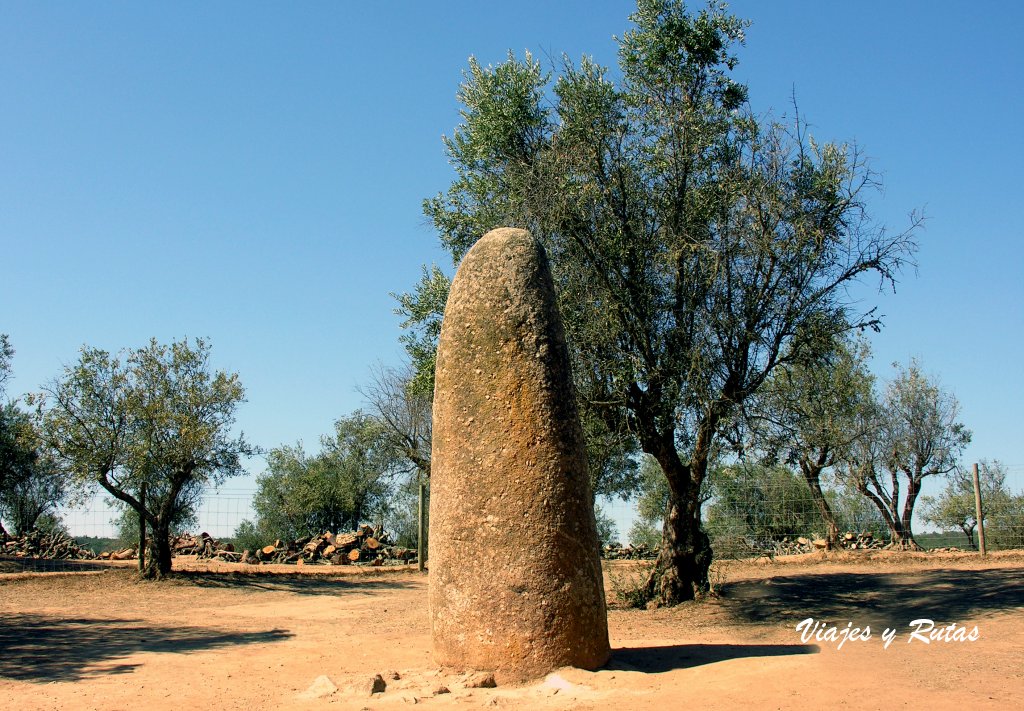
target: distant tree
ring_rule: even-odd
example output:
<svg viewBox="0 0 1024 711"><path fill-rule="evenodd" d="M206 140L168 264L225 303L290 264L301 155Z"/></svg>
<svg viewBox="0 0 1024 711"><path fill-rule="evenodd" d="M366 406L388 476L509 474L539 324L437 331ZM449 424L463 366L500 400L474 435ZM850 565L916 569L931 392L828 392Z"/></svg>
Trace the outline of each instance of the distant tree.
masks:
<svg viewBox="0 0 1024 711"><path fill-rule="evenodd" d="M873 379L868 370L869 347L865 341L841 338L822 349L822 355L812 359L793 358L791 362L775 371L758 394L751 400L746 419L748 435L747 446L769 461L776 461L798 468L824 523L827 547L835 548L840 530L840 525L825 493L823 477L833 472L837 464L848 460L853 445L867 434L862 426L862 411L871 404Z"/></svg>
<svg viewBox="0 0 1024 711"><path fill-rule="evenodd" d="M280 447L269 451L267 458L267 470L257 478L257 489L253 504L257 517L254 526L263 536L290 540L327 531L335 532L352 530L361 523L380 523L387 516L397 460L383 427L376 419L358 411L335 422L335 434L322 438L322 451L314 456L306 455L301 445Z"/></svg>
<svg viewBox="0 0 1024 711"><path fill-rule="evenodd" d="M994 549L1019 549L1024 548L1024 493L1008 494L997 506L989 507L985 506L983 512L986 534L986 544Z"/></svg>
<svg viewBox="0 0 1024 711"><path fill-rule="evenodd" d="M417 548L419 542L418 538L419 524L419 488L417 479L412 477L402 477L396 484L390 497L385 528L393 535L393 539L396 545L409 548ZM430 491L428 486L423 493L425 497L423 502L426 530L429 531L429 501Z"/></svg>
<svg viewBox="0 0 1024 711"><path fill-rule="evenodd" d="M863 424L868 434L854 444L846 470L847 479L877 507L890 532L891 541L902 548L918 549L912 530L914 510L925 478L955 472L960 455L971 439L971 433L959 420L959 404L953 395L942 390L937 383L924 374L915 360L906 369L895 363L896 376L888 385L881 401L863 411Z"/></svg>
<svg viewBox="0 0 1024 711"><path fill-rule="evenodd" d="M137 548L140 537L140 525L138 512L117 500L119 512L111 521L115 529L119 544L124 548ZM170 527L170 532L172 537L186 533L198 526L198 506L201 500L202 488L196 487L193 491L183 496Z"/></svg>
<svg viewBox="0 0 1024 711"><path fill-rule="evenodd" d="M275 539L275 537L263 531L251 519L245 519L238 524L232 536L232 542L237 550L254 552L262 548Z"/></svg>
<svg viewBox="0 0 1024 711"><path fill-rule="evenodd" d="M11 360L14 354L14 350L10 343L9 336L0 332L0 402L6 397L6 385L11 373Z"/></svg>
<svg viewBox="0 0 1024 711"><path fill-rule="evenodd" d="M599 506L595 506L595 515L597 530L598 540L601 547L618 542L619 535L617 525L612 517Z"/></svg>
<svg viewBox="0 0 1024 711"><path fill-rule="evenodd" d="M369 384L359 388L359 392L366 398L369 408L368 414L379 422L383 444L391 448L397 457L406 461L406 471L415 472L424 479L430 479L430 470L432 419L432 390L424 391L417 383L411 365L399 369L378 366L373 373Z"/></svg>
<svg viewBox="0 0 1024 711"><path fill-rule="evenodd" d="M837 481L829 488L825 489L825 495L833 514L838 530L856 533L869 533L874 538L880 540L887 536L889 530L884 520L875 506L857 490L844 481Z"/></svg>
<svg viewBox="0 0 1024 711"><path fill-rule="evenodd" d="M921 496L923 520L943 530L956 528L962 531L970 548L977 548L975 533L978 524L972 471L963 467L959 467L950 473L945 489L937 497ZM983 504L983 519L989 529L993 517L999 520L1007 510L1012 508L1014 496L1005 487L1006 470L1001 462L982 460L979 467L979 479Z"/></svg>
<svg viewBox="0 0 1024 711"><path fill-rule="evenodd" d="M663 521L663 542L645 592L660 604L675 604L707 591L712 552L701 522L701 493L717 442L742 405L778 367L835 334L879 324L872 311L862 312L846 287L870 273L889 283L916 246L910 234L881 231L867 216L865 198L874 180L854 147L814 142L800 123L792 130L753 115L746 103L747 89L731 77L747 24L716 5L691 15L678 0L639 0L631 29L621 37L617 77L585 57L578 66L565 59L555 80L530 56L485 68L472 58L460 89L462 124L444 142L455 175L449 190L425 202L425 210L456 262L488 230L501 226L526 228L544 244L551 262L584 416L602 419L608 432L633 442L656 459L669 486L669 507ZM403 305L409 323L435 324L437 314L419 306L419 287Z"/></svg>
<svg viewBox="0 0 1024 711"><path fill-rule="evenodd" d="M78 363L65 368L63 376L49 386L37 400L43 415L45 439L62 468L83 488L98 486L145 518L152 534L147 577L160 577L171 571L170 529L204 487L243 473L241 459L256 452L242 437L231 435L237 407L244 399L244 391L237 374L210 370L210 346L201 339L161 345L154 338L149 345L116 357L96 348L83 347ZM145 504L139 499L142 485L147 487Z"/></svg>
<svg viewBox="0 0 1024 711"><path fill-rule="evenodd" d="M740 462L732 465L717 468L712 475L712 496L707 513L707 528L713 542L727 550L745 550L789 537L813 534L822 530L823 521L800 476L785 466L768 466L751 462Z"/></svg>
<svg viewBox="0 0 1024 711"><path fill-rule="evenodd" d="M5 519L17 534L22 534L34 528L48 515L52 515L67 493L66 478L45 446L39 430L39 424L33 413L23 410L16 401L4 402L6 382L11 372L11 359L14 353L6 334L0 334L0 532L6 532L3 525Z"/></svg>

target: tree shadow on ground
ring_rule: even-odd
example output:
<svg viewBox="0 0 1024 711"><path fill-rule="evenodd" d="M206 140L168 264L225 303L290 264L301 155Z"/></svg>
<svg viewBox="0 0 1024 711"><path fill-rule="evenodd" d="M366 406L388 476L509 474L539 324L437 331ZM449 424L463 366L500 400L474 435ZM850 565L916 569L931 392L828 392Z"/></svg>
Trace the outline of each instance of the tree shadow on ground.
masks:
<svg viewBox="0 0 1024 711"><path fill-rule="evenodd" d="M305 595L335 595L340 592L362 594L372 594L386 590L401 590L416 586L416 581L399 580L388 574L360 574L337 576L318 574L309 575L282 573L230 573L205 572L172 572L172 580L204 588L237 589L256 591L279 591Z"/></svg>
<svg viewBox="0 0 1024 711"><path fill-rule="evenodd" d="M927 618L939 623L965 622L982 616L1024 609L1024 577L1019 569L989 569L967 570L942 569L919 572L895 573L831 573L786 575L755 581L739 581L722 586L722 606L733 619L742 623L797 622L810 617L842 626L850 620L856 625L868 624L874 627L903 627L916 619Z"/></svg>
<svg viewBox="0 0 1024 711"><path fill-rule="evenodd" d="M139 652L184 653L250 644L261 644L286 640L293 634L279 629L255 632L241 632L212 628L188 626L169 627L149 624L133 619L57 618L31 614L0 615L0 678L33 682L76 681L86 678L110 674L121 674L133 671L139 664L119 661L128 656Z"/></svg>
<svg viewBox="0 0 1024 711"><path fill-rule="evenodd" d="M48 572L93 572L109 570L111 566L105 563L99 563L81 560L46 559L34 558L0 558L0 573L9 574Z"/></svg>
<svg viewBox="0 0 1024 711"><path fill-rule="evenodd" d="M648 673L661 673L679 669L685 669L740 658L785 656L792 655L815 654L821 650L817 645L789 644L682 644L666 646L623 648L613 650L611 659L605 668L613 670L636 671Z"/></svg>

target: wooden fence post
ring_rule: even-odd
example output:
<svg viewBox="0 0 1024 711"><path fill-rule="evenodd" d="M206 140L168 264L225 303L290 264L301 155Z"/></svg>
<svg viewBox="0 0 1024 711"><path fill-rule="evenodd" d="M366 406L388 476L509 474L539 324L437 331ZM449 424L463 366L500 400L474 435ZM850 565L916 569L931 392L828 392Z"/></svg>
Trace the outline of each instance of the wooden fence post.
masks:
<svg viewBox="0 0 1024 711"><path fill-rule="evenodd" d="M976 518L979 537L979 549L982 556L987 554L986 547L984 529L982 499L978 464L974 463L972 468L974 492L975 492Z"/></svg>

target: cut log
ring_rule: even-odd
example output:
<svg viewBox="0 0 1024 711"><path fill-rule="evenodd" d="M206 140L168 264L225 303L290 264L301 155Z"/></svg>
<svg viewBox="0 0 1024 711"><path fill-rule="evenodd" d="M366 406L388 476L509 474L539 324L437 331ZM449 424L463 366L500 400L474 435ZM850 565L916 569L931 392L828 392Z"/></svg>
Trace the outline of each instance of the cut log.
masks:
<svg viewBox="0 0 1024 711"><path fill-rule="evenodd" d="M278 546L274 545L269 545L262 548L261 551L264 556L269 557L273 556L277 551Z"/></svg>
<svg viewBox="0 0 1024 711"><path fill-rule="evenodd" d="M334 544L338 550L347 550L358 544L360 536L354 534L338 534L335 538Z"/></svg>
<svg viewBox="0 0 1024 711"><path fill-rule="evenodd" d="M360 560L361 556L361 552L358 548L354 548L348 553L347 557L350 562L356 562Z"/></svg>
<svg viewBox="0 0 1024 711"><path fill-rule="evenodd" d="M380 542L375 538L371 536L366 538L364 542L364 547L372 551L374 551L380 548Z"/></svg>

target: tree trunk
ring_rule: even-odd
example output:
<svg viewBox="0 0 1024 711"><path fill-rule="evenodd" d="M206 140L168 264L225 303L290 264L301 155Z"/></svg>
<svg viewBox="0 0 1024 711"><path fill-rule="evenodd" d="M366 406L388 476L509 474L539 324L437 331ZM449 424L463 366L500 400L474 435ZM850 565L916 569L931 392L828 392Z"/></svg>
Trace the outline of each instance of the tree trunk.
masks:
<svg viewBox="0 0 1024 711"><path fill-rule="evenodd" d="M646 597L660 606L669 606L697 598L710 590L708 573L712 559L710 541L700 524L700 502L697 496L688 497L684 500L677 496L670 494L664 522L662 543L657 560L645 585Z"/></svg>
<svg viewBox="0 0 1024 711"><path fill-rule="evenodd" d="M823 468L820 464L824 459L827 453L823 452L816 463L805 460L800 460L800 467L804 477L810 489L812 497L826 526L826 546L828 550L835 550L838 539L839 530L835 520L835 516L824 494L820 484L820 476Z"/></svg>
<svg viewBox="0 0 1024 711"><path fill-rule="evenodd" d="M159 521L156 526L152 526L151 536L144 577L151 579L160 579L170 573L172 566L172 550L170 542L170 536L169 525Z"/></svg>
<svg viewBox="0 0 1024 711"><path fill-rule="evenodd" d="M973 534L975 526L960 526L963 532L968 541L968 547L974 550L977 550L977 547L975 543Z"/></svg>
<svg viewBox="0 0 1024 711"><path fill-rule="evenodd" d="M900 520L902 532L902 542L899 548L909 550L921 550L921 548L914 538L912 530L912 519L914 507L920 491L920 478L914 476L908 473L907 495Z"/></svg>
<svg viewBox="0 0 1024 711"><path fill-rule="evenodd" d="M669 485L669 497L664 518L662 542L658 557L645 585L646 598L659 606L669 606L697 598L708 592L710 588L708 572L712 561L712 551L709 538L701 527L701 511L700 488L707 471L707 464L714 422L706 421L698 429L698 434L689 463L684 464L675 448L673 432L662 433L661 437L648 439L645 448L658 462Z"/></svg>

